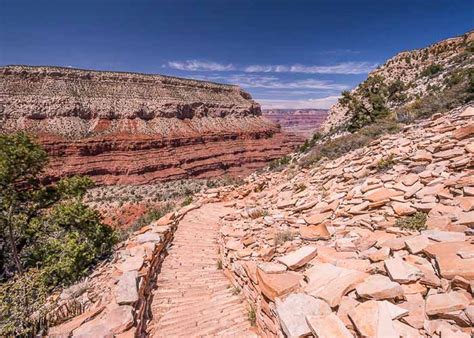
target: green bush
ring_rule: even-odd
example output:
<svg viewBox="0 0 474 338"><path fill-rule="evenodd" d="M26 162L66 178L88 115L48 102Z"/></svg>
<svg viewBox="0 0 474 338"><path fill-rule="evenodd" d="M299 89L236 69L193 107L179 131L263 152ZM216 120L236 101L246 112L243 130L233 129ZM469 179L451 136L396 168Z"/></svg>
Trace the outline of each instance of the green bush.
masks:
<svg viewBox="0 0 474 338"><path fill-rule="evenodd" d="M64 286L74 282L86 274L91 265L110 251L117 238L115 232L101 221L100 214L83 203L83 198L87 190L93 183L89 178L75 177L64 179L55 184L46 184L41 181L42 172L47 163L47 157L45 151L25 134L0 135L0 212L0 288L9 292L0 299L0 308L2 312L0 319L0 335L17 335L32 334L42 318L37 316L34 320L29 316L31 311L39 311L48 291L59 286ZM32 283L34 290L24 290L16 285Z"/></svg>
<svg viewBox="0 0 474 338"><path fill-rule="evenodd" d="M441 65L437 64L431 64L421 72L421 74L423 77L428 76L432 76L438 73L443 70L443 67Z"/></svg>
<svg viewBox="0 0 474 338"><path fill-rule="evenodd" d="M30 269L23 274L15 276L7 282L0 284L0 332L2 336L32 336L38 332L45 325L40 321L38 321L34 318L41 318L47 313L47 309L43 307L48 295L49 291L44 280L44 273L36 269Z"/></svg>
<svg viewBox="0 0 474 338"><path fill-rule="evenodd" d="M418 231L425 230L426 228L426 223L427 217L425 213L421 212L416 212L414 215L407 217L399 219L396 222L396 226L400 227L401 229L413 231Z"/></svg>
<svg viewBox="0 0 474 338"><path fill-rule="evenodd" d="M390 91L383 77L379 75L373 75L375 76L370 76L358 86L357 90L353 93L346 91L342 92L342 96L339 100L339 103L350 111L352 116L346 127L350 132L354 132L365 126L373 123L390 115L390 111L387 107L387 102L390 96L393 96L401 90L399 82L390 87Z"/></svg>
<svg viewBox="0 0 474 338"><path fill-rule="evenodd" d="M318 141L322 139L323 135L319 132L315 132L310 140L305 140L304 144L299 147L298 151L302 153L304 153L311 149Z"/></svg>
<svg viewBox="0 0 474 338"><path fill-rule="evenodd" d="M390 169L396 164L395 155L391 154L390 155L386 157L381 159L377 164L376 167L377 171L382 172L388 171Z"/></svg>
<svg viewBox="0 0 474 338"><path fill-rule="evenodd" d="M191 204L193 200L193 197L191 196L186 196L182 203L181 202L181 207L183 207Z"/></svg>

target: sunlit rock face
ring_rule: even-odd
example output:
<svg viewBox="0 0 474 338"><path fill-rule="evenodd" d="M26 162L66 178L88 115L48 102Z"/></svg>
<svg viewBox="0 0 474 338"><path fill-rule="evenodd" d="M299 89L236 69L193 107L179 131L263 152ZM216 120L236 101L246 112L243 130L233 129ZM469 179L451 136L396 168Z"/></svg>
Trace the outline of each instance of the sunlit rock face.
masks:
<svg viewBox="0 0 474 338"><path fill-rule="evenodd" d="M269 119L279 124L284 132L285 131L299 134L306 138L311 137L314 133L318 131L321 125L327 117L328 110L324 109L265 109L262 114Z"/></svg>
<svg viewBox="0 0 474 338"><path fill-rule="evenodd" d="M90 175L98 184L142 184L168 180L195 177L212 177L226 174L243 175L291 151L301 138L296 135L281 132L280 126L261 116L261 108L247 92L236 86L156 75L96 71L54 67L7 66L0 68L0 132L7 133L25 131L36 136L51 156L50 165L46 174L50 180L69 175L82 174Z"/></svg>

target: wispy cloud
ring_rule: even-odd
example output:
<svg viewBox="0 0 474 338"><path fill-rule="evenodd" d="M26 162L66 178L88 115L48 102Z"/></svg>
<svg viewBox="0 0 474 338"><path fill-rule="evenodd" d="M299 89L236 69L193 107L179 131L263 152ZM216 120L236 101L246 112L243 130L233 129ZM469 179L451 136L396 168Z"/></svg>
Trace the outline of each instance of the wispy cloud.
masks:
<svg viewBox="0 0 474 338"><path fill-rule="evenodd" d="M377 63L363 62L346 62L327 66L321 66L313 65L309 66L305 65L297 64L289 66L281 65L251 65L244 68L244 71L250 73L294 73L317 74L364 74L369 72L377 67Z"/></svg>
<svg viewBox="0 0 474 338"><path fill-rule="evenodd" d="M232 71L242 71L248 73L292 73L315 74L364 74L368 73L377 67L377 63L361 61L344 62L332 65L304 65L300 64L286 65L261 65L257 64L238 67L233 64L227 64L211 61L188 60L184 61L170 61L165 64L164 67L168 67L173 69L185 71L200 71L204 72L209 71L219 72Z"/></svg>
<svg viewBox="0 0 474 338"><path fill-rule="evenodd" d="M263 109L299 109L312 108L329 109L332 105L336 103L340 96L330 96L322 98L303 99L287 100L282 100L254 99L261 104Z"/></svg>
<svg viewBox="0 0 474 338"><path fill-rule="evenodd" d="M183 62L177 61L172 61L168 62L166 66L174 69L188 71L228 71L235 70L234 65L230 64L224 64L216 62L208 61L191 60L187 60Z"/></svg>
<svg viewBox="0 0 474 338"><path fill-rule="evenodd" d="M234 74L227 76L214 75L210 76L194 76L194 78L202 80L221 81L238 85L247 88L285 89L302 89L325 90L335 90L340 91L348 88L348 86L343 84L335 83L329 81L312 79L296 80L290 81L281 79L275 76L263 76L251 74Z"/></svg>

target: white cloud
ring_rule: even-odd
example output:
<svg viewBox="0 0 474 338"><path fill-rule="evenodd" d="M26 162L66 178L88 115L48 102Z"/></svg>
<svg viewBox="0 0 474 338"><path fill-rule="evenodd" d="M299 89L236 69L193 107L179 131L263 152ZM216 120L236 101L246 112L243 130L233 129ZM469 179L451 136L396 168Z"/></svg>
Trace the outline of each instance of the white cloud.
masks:
<svg viewBox="0 0 474 338"><path fill-rule="evenodd" d="M363 62L345 62L334 65L326 66L315 66L317 65L308 66L296 64L290 66L278 65L251 65L244 68L244 71L250 73L260 72L267 73L294 73L317 74L363 74L368 73L377 67L377 63Z"/></svg>
<svg viewBox="0 0 474 338"><path fill-rule="evenodd" d="M167 63L167 66L174 69L188 71L228 71L235 70L234 65L230 64L223 64L215 62L209 61L187 60L183 62L175 61L171 61Z"/></svg>
<svg viewBox="0 0 474 338"><path fill-rule="evenodd" d="M348 88L348 86L323 80L310 79L300 80L286 81L274 76L264 76L249 74L234 74L227 76L214 75L212 76L194 76L194 78L202 80L219 81L224 81L228 83L235 84L247 88L285 89L302 89L325 90L335 90L340 91Z"/></svg>
<svg viewBox="0 0 474 338"><path fill-rule="evenodd" d="M368 73L377 67L378 63L366 62L345 62L333 65L325 66L296 64L290 65L250 65L241 67L237 67L232 64L225 64L211 61L189 60L184 61L169 61L164 67L185 71L215 71L220 72L238 70L248 73L292 73L315 74L364 74Z"/></svg>
<svg viewBox="0 0 474 338"><path fill-rule="evenodd" d="M280 100L256 99L254 100L261 104L263 109L299 109L312 108L329 109L332 105L336 103L340 96L330 96L322 98L305 99L297 100Z"/></svg>

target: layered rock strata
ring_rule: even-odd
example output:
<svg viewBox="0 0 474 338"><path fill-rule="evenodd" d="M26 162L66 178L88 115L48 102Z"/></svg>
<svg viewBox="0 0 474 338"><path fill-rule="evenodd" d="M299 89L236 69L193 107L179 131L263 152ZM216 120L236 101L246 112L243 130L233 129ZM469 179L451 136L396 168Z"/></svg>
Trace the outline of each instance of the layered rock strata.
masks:
<svg viewBox="0 0 474 338"><path fill-rule="evenodd" d="M263 111L263 116L279 124L282 128L282 130L299 134L306 138L312 137L313 134L319 130L319 128L326 118L329 110L323 109L267 109Z"/></svg>
<svg viewBox="0 0 474 338"><path fill-rule="evenodd" d="M140 184L191 177L211 177L224 174L244 174L290 151L300 140L299 136L281 133L279 126L261 116L260 106L246 92L235 86L155 75L93 71L52 67L9 66L0 68L0 132L6 133L24 131L35 134L51 156L51 162L47 175L51 180L66 175L82 174L91 175L99 184Z"/></svg>

